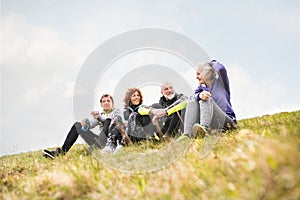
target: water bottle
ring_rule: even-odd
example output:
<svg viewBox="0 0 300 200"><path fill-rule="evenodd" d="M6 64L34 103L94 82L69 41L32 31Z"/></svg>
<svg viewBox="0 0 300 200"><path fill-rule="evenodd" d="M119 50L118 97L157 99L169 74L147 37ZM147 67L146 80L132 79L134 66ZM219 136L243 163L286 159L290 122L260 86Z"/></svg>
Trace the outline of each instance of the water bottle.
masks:
<svg viewBox="0 0 300 200"><path fill-rule="evenodd" d="M86 121L85 125L81 127L81 130L85 132L89 129L90 123L89 119L86 119Z"/></svg>

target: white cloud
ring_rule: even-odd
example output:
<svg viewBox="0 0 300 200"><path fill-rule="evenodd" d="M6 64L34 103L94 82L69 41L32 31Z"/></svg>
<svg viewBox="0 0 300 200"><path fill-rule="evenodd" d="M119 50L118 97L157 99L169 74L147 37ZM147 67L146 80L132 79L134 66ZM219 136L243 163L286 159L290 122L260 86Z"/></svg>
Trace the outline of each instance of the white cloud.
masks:
<svg viewBox="0 0 300 200"><path fill-rule="evenodd" d="M229 75L230 80L231 94L232 103L237 116L239 119L244 118L253 117L265 114L271 114L279 111L285 104L285 99L287 95L285 86L282 85L276 81L271 79L266 79L262 81L261 80L257 80L249 75L244 66L233 64L231 66L227 71Z"/></svg>
<svg viewBox="0 0 300 200"><path fill-rule="evenodd" d="M73 97L74 87L75 83L72 81L70 81L65 84L64 96L67 98L71 98Z"/></svg>
<svg viewBox="0 0 300 200"><path fill-rule="evenodd" d="M2 45L2 64L17 68L23 67L46 68L60 68L67 64L76 64L77 55L75 50L67 43L60 37L58 33L52 30L43 27L39 27L32 25L28 24L24 18L20 15L12 14L2 20L2 29L1 33Z"/></svg>
<svg viewBox="0 0 300 200"><path fill-rule="evenodd" d="M72 114L72 101L64 97L71 97L70 91L72 87L70 83L76 78L79 62L84 54L81 56L73 45L68 43L56 32L50 29L29 24L21 15L12 14L1 19L1 77L1 96L5 97L1 103L1 118L2 116L1 138L6 140L5 144L1 144L1 154L6 151L13 152L15 148L19 149L40 147L44 144L40 142L46 138L50 140L59 136L58 127L65 131L67 124L63 125L60 124L54 125L62 119L69 122ZM34 140L24 138L24 143L18 147L19 140L15 138L23 138L29 135ZM13 134L11 134L11 127L13 127Z"/></svg>
<svg viewBox="0 0 300 200"><path fill-rule="evenodd" d="M23 103L28 102L32 103L40 101L40 95L39 91L35 88L32 88L28 90L25 94L23 100L22 98L23 102Z"/></svg>

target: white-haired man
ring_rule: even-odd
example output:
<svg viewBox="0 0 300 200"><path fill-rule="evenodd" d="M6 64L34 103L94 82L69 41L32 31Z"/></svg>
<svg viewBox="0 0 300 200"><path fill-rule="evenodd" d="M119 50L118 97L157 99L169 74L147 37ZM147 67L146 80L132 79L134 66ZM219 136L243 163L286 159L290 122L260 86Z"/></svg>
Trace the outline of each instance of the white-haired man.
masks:
<svg viewBox="0 0 300 200"><path fill-rule="evenodd" d="M174 136L181 131L183 131L183 125L184 115L187 97L183 94L179 93L176 93L174 89L173 84L169 82L166 82L161 85L161 92L162 96L160 97L159 102L158 104L153 104L152 107L155 108L161 108L157 110L153 109L152 112L154 115L153 121L158 120L156 119L161 119L163 120L163 124L161 124L161 132L164 136L165 137L170 137Z"/></svg>

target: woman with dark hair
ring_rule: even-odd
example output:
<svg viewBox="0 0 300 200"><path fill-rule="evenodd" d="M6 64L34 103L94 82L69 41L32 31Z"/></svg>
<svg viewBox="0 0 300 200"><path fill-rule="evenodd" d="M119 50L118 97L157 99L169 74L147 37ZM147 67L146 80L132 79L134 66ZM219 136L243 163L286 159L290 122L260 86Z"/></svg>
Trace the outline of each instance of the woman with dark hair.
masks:
<svg viewBox="0 0 300 200"><path fill-rule="evenodd" d="M143 102L143 96L139 88L129 88L126 93L123 100L125 109L124 114L125 123L127 126L126 131L127 135L131 138L132 142L136 142L141 140L144 139L152 139L156 130L149 115L149 107L146 106L142 104Z"/></svg>
<svg viewBox="0 0 300 200"><path fill-rule="evenodd" d="M44 156L50 158L54 158L60 155L65 155L76 141L79 135L93 148L97 148L104 149L108 152L113 152L117 144L117 140L121 141L122 137L119 131L119 125L123 125L120 109L114 107L114 101L112 96L108 94L104 94L100 99L100 103L102 108L102 112L96 111L91 112L93 119L83 119L81 123L76 121L71 128L64 142L63 146L53 151L43 150ZM99 133L97 134L90 130L99 125ZM90 123L87 127L85 123Z"/></svg>

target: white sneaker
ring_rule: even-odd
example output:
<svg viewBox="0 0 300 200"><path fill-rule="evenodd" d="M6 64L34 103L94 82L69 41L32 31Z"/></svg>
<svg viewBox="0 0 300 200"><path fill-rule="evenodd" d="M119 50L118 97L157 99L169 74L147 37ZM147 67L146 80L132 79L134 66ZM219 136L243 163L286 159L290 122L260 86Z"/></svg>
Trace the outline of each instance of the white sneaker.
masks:
<svg viewBox="0 0 300 200"><path fill-rule="evenodd" d="M115 149L113 153L115 154L116 153L120 151L123 147L123 145L118 145Z"/></svg>
<svg viewBox="0 0 300 200"><path fill-rule="evenodd" d="M115 149L111 146L110 145L106 145L101 151L101 152L106 153L113 153Z"/></svg>

